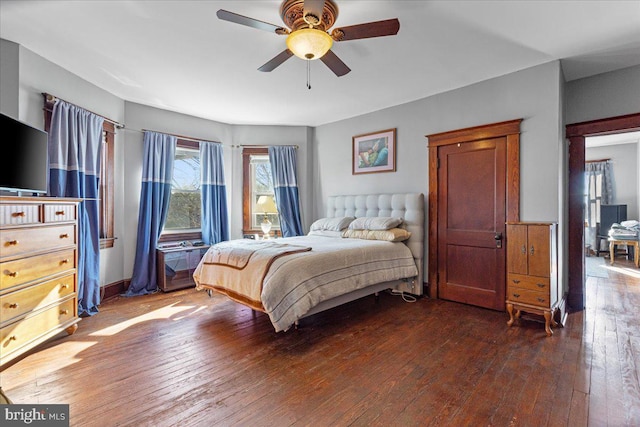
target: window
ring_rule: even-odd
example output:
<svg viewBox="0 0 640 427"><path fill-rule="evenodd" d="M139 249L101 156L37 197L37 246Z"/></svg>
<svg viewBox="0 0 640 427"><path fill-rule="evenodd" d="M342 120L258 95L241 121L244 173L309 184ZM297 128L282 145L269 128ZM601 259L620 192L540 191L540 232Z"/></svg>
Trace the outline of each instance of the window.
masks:
<svg viewBox="0 0 640 427"><path fill-rule="evenodd" d="M199 146L197 142L178 139L175 153L171 197L166 221L164 227L161 240L178 240L197 239L201 237L201 182Z"/></svg>
<svg viewBox="0 0 640 427"><path fill-rule="evenodd" d="M99 211L101 216L99 228L101 243L101 248L106 248L113 247L114 241L114 222L113 218L114 212L114 145L115 127L113 123L105 121L103 125L102 157L101 160L101 174L99 180Z"/></svg>
<svg viewBox="0 0 640 427"><path fill-rule="evenodd" d="M115 238L114 235L114 225L113 221L114 215L114 144L115 128L114 124L110 121L105 120L103 124L103 134L101 158L101 170L99 180L99 204L100 222L99 227L100 245L101 249L113 247ZM51 125L52 115L55 97L44 93L44 101L45 131L49 132Z"/></svg>
<svg viewBox="0 0 640 427"><path fill-rule="evenodd" d="M243 151L243 234L253 234L262 232L261 225L266 219L271 223L271 230L277 235L280 228L279 223L279 217L275 203L275 197L268 153L267 148L245 148Z"/></svg>

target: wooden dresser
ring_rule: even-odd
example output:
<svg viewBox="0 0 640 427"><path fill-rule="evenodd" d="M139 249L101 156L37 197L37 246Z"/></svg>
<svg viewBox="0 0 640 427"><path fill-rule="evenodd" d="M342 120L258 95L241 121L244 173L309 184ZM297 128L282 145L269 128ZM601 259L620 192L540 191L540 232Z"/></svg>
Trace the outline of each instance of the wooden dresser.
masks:
<svg viewBox="0 0 640 427"><path fill-rule="evenodd" d="M507 323L510 327L516 318L520 317L521 311L541 315L545 317L545 329L548 336L552 335L551 326L558 326L553 317L560 300L559 295L557 271L557 223L535 223L509 222L507 226L507 278L506 307L510 317Z"/></svg>
<svg viewBox="0 0 640 427"><path fill-rule="evenodd" d="M0 366L29 350L64 330L70 335L76 331L79 320L77 312L77 281L76 274L78 243L78 200L65 198L29 197L0 197Z"/></svg>

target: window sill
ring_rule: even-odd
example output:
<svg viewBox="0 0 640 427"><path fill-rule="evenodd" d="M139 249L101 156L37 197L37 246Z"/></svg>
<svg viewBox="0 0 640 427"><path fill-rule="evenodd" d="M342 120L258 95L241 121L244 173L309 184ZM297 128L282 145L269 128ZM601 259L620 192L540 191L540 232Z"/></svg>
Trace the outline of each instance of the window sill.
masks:
<svg viewBox="0 0 640 427"><path fill-rule="evenodd" d="M100 239L100 249L112 248L114 245L114 243L117 238L113 237L111 238L104 238Z"/></svg>

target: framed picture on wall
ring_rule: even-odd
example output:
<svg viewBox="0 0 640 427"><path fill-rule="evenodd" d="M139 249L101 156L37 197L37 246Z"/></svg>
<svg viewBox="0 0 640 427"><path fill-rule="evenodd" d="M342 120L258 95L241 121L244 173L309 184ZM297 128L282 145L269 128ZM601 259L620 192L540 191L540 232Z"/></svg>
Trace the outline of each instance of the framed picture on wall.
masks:
<svg viewBox="0 0 640 427"><path fill-rule="evenodd" d="M384 172L394 172L396 168L396 128L372 133L354 136L352 139L352 174L358 174Z"/></svg>

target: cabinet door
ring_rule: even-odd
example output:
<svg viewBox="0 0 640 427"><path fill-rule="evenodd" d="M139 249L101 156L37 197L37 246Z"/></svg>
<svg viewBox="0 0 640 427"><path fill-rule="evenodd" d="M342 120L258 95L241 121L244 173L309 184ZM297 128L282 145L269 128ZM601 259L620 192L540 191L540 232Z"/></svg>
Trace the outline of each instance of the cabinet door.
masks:
<svg viewBox="0 0 640 427"><path fill-rule="evenodd" d="M532 225L528 227L528 233L527 237L529 260L529 275L544 277L549 277L550 273L550 230L548 226L542 225Z"/></svg>
<svg viewBox="0 0 640 427"><path fill-rule="evenodd" d="M509 273L528 274L527 261L527 255L528 251L527 246L527 225L508 224L507 227L507 237L508 241L507 248L507 268Z"/></svg>

